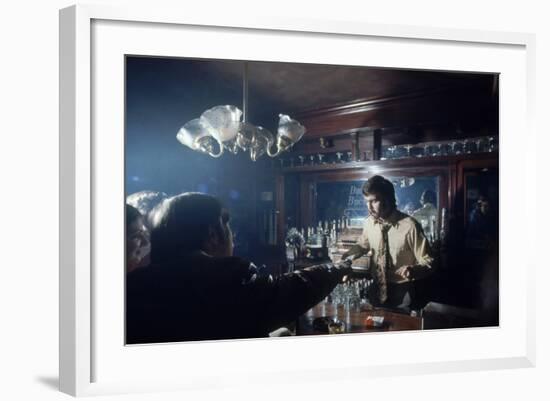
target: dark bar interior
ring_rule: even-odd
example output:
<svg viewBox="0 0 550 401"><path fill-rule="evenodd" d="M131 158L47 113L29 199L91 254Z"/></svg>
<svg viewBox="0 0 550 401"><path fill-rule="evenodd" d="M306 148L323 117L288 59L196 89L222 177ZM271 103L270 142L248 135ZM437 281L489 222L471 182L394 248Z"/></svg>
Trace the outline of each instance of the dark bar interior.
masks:
<svg viewBox="0 0 550 401"><path fill-rule="evenodd" d="M234 247L233 255L254 264L254 274L282 287L300 276L314 286L318 277L308 276L308 268L341 263L356 244L367 243L366 223L370 214L365 183L374 176L380 176L393 185L396 210L385 215L396 232L409 224L415 234L405 233L402 245L390 231L383 245L373 243L371 235L363 253L350 257L341 281L311 306L290 290L280 308L295 309L297 316L274 319L281 327L269 331L271 336L361 333L400 330L450 329L499 325L498 249L499 183L499 74L470 72L430 71L287 63L247 62L246 91L247 100L246 121L278 134L279 113L287 114L306 128L302 138L275 157L240 150L236 155L226 149L219 158L179 143L176 135L183 125L216 105L233 105L243 110L243 61L126 57L126 112L125 157L127 202L141 212L145 229L154 230L154 209L165 199L187 192L201 192L219 199L229 214ZM220 310L210 328L221 334L189 329L194 335L185 336L186 327L202 323L201 313L216 313L216 305L208 305L201 311L199 302L187 312L189 321L173 329L183 335L137 336L129 343L256 337L256 329L227 331L225 327L239 321L240 310ZM147 255L127 276L127 310L151 307L161 316L165 312L147 295L152 282L158 279L143 272L157 267ZM406 306L382 302L381 288L390 292L403 281L407 281ZM388 269L397 269L403 251L416 258L402 280L392 280ZM207 299L221 297L220 305L232 297L230 292L205 284L209 279L199 275ZM253 312L267 315L280 306L267 304ZM141 327L153 323L140 320L126 327ZM186 295L166 302L191 302ZM386 254L388 267L381 267L380 255ZM176 293L197 290L185 284ZM174 287L181 276L170 276ZM430 257L423 262L418 255L423 252ZM196 280L189 272L181 280ZM392 223L390 216L399 216L400 222ZM155 235L150 245L155 256ZM376 227L384 218L371 220ZM246 308L244 301L233 308Z"/></svg>

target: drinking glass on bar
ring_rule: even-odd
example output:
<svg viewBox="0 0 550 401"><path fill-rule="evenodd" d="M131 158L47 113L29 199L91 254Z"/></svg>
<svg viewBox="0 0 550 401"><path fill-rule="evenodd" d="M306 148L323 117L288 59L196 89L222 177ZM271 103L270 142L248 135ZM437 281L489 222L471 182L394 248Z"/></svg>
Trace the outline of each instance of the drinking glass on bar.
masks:
<svg viewBox="0 0 550 401"><path fill-rule="evenodd" d="M338 334L345 333L346 326L344 322L340 320L336 319L335 320L329 323L328 326L328 333L331 334Z"/></svg>

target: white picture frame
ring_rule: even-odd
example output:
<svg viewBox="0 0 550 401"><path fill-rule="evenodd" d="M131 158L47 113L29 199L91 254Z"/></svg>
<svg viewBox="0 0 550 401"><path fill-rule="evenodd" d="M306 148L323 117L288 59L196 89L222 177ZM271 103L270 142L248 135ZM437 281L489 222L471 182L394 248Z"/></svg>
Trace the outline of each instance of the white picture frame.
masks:
<svg viewBox="0 0 550 401"><path fill-rule="evenodd" d="M513 234L522 228L505 213L519 207L526 211L525 220L533 233L536 213L521 189L533 186L534 160L529 158L523 142L535 143L532 127L534 92L534 35L527 34L381 25L346 22L244 17L228 19L219 15L197 15L151 8L118 8L78 5L60 11L60 390L74 396L145 391L158 391L244 385L251 379L260 384L274 378L283 383L295 380L360 379L375 376L535 366L534 312L534 251L515 255L513 248L533 249L527 238L514 239ZM123 131L119 122L123 119L122 57L126 53L173 56L199 55L201 49L189 47L174 54L175 44L159 39L181 34L201 38L213 48L207 56L245 58L280 60L286 56L243 46L238 49L216 48L214 41L221 34L253 43L258 34L266 44L288 39L303 44L323 41L329 49L338 41L339 46L369 46L375 55L380 46L400 51L379 53L381 66L466 70L486 56L485 71L501 72L501 178L501 238L501 322L499 328L314 338L205 342L198 344L174 344L126 348L116 334L122 324L120 320L123 268L117 273L107 271L104 261L122 262L122 206L125 193L107 190L123 186ZM323 63L330 60L326 54L304 54L304 47L289 45L288 59ZM356 360L343 356L336 365L319 356L319 349L335 352L344 348L355 349ZM376 354L376 349L364 355L365 343L376 343L375 349L397 345L396 355ZM438 61L415 58L421 54L429 55L430 47L447 56ZM212 367L208 361L220 355L232 361ZM286 353L294 358L292 366L286 365L280 355ZM398 347L404 341L413 345L417 352ZM360 56L347 60L340 57L341 62L362 63ZM116 226L110 234L103 230L108 224ZM452 341L454 350L445 350L444 344ZM461 64L454 57L462 52L464 56ZM107 79L114 88L102 86ZM514 133L523 132L521 142ZM100 244L112 242L112 248ZM111 97L105 89L114 90ZM144 369L135 369L141 362Z"/></svg>

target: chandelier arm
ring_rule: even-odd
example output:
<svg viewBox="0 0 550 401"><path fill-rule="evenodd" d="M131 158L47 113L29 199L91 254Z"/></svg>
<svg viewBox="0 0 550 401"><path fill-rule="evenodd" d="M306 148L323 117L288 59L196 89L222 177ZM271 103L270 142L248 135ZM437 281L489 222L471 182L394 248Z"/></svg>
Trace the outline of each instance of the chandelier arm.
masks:
<svg viewBox="0 0 550 401"><path fill-rule="evenodd" d="M248 123L248 84L248 62L244 60L242 75L242 113L237 107L229 105L214 107L205 111L199 118L187 123L183 128L193 122L193 129L189 132L185 130L178 132L177 139L183 144L193 149L207 154L212 157L219 158L224 154L224 148L232 153L237 154L239 148L245 151L250 150L252 160L255 161L266 152L272 159L290 148L299 141L305 132L305 128L298 122L292 119L287 115L279 114L279 124L275 140L271 133L260 126L255 126ZM216 130L206 135L201 131L209 127ZM190 141L200 140L205 143L186 144ZM219 148L217 152L214 151L214 140ZM208 127L200 126L203 119ZM276 150L271 150L274 145Z"/></svg>
<svg viewBox="0 0 550 401"><path fill-rule="evenodd" d="M216 140L216 144L217 143L219 147L219 152L217 153L215 153L211 151L206 152L211 156L211 157L218 158L222 156L224 152L224 149L223 144Z"/></svg>
<svg viewBox="0 0 550 401"><path fill-rule="evenodd" d="M274 153L271 152L271 147L269 143L266 147L267 153L269 157L277 157L281 152L281 150L278 146L276 152Z"/></svg>

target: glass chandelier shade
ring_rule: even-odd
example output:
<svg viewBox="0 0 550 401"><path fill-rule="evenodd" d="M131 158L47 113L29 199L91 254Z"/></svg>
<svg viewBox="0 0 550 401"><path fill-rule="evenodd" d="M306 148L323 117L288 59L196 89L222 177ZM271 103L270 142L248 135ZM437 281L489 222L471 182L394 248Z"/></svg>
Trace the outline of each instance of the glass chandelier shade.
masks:
<svg viewBox="0 0 550 401"><path fill-rule="evenodd" d="M186 123L177 133L177 138L179 142L193 150L202 152L214 157L219 157L223 154L224 149L236 154L241 150L249 153L251 160L256 162L264 153L272 158L289 149L302 138L306 131L305 127L287 115L279 114L279 123L276 137L268 130L260 126L256 126L246 121L248 93L247 64L245 62L243 76L243 111L233 105L224 105L216 106L203 112L201 116Z"/></svg>
<svg viewBox="0 0 550 401"><path fill-rule="evenodd" d="M176 136L177 140L182 144L193 150L202 152L208 154L213 157L220 157L223 152L223 147L216 141L211 129L208 125L206 125L198 118L189 121L182 127L181 127ZM216 147L219 150L216 152Z"/></svg>

